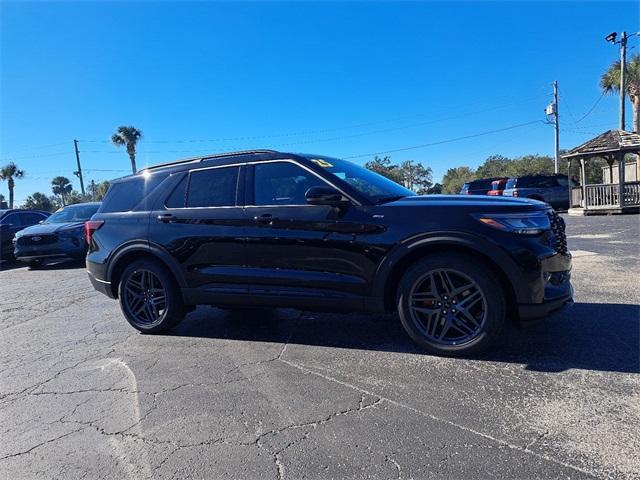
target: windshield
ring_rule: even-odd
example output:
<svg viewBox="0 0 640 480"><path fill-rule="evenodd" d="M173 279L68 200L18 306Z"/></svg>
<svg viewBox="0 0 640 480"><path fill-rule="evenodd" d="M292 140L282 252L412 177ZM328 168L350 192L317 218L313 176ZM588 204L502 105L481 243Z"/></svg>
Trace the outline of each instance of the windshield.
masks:
<svg viewBox="0 0 640 480"><path fill-rule="evenodd" d="M97 205L85 205L69 206L61 208L43 222L45 224L81 222L88 221L100 206L96 204Z"/></svg>
<svg viewBox="0 0 640 480"><path fill-rule="evenodd" d="M326 157L313 157L309 156L310 160L321 167L328 172L347 183L360 193L375 203L389 199L415 195L414 192L404 187L385 177L365 168L344 160L337 159Z"/></svg>

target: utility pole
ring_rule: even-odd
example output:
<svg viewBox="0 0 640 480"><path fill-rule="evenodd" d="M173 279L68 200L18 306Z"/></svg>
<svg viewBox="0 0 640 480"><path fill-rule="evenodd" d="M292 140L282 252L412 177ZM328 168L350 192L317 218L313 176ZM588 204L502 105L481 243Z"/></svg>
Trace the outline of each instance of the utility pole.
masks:
<svg viewBox="0 0 640 480"><path fill-rule="evenodd" d="M558 82L554 81L553 85L554 89L553 94L553 102L547 106L545 112L547 116L551 116L553 118L552 122L554 126L554 170L557 175L559 172L559 159L560 155L559 138L559 126L558 103Z"/></svg>
<svg viewBox="0 0 640 480"><path fill-rule="evenodd" d="M96 201L96 189L94 180L92 178L90 185L91 192L92 196L92 201Z"/></svg>
<svg viewBox="0 0 640 480"><path fill-rule="evenodd" d="M554 167L556 175L559 173L559 158L560 154L559 139L559 125L558 102L558 82L554 80L554 103L553 101L554 109L554 128L555 132L554 136L555 158Z"/></svg>
<svg viewBox="0 0 640 480"><path fill-rule="evenodd" d="M75 175L79 177L81 190L82 195L85 195L84 183L83 178L80 160L78 145L78 140L74 138L74 144L75 152L77 163L77 168L78 170L74 172Z"/></svg>
<svg viewBox="0 0 640 480"><path fill-rule="evenodd" d="M625 131L625 98L626 94L625 89L626 56L627 32L622 32L620 42L620 60L621 64L620 81L620 129Z"/></svg>

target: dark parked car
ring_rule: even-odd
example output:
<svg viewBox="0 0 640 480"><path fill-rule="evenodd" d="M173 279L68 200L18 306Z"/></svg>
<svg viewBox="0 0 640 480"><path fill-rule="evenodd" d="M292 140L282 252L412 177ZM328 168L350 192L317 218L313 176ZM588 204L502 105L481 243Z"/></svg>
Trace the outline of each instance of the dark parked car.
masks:
<svg viewBox="0 0 640 480"><path fill-rule="evenodd" d="M542 317L572 302L571 257L567 250L563 220L544 203L533 200L496 197L420 196L377 174L346 161L315 155L257 151L208 156L149 168L140 173L114 181L99 211L87 223L89 250L86 264L94 288L119 301L125 317L134 328L147 333L164 332L178 324L195 305L206 304L228 308L252 306L377 313L397 311L408 334L428 351L456 356L483 348L499 337L506 319L525 321Z"/></svg>
<svg viewBox="0 0 640 480"><path fill-rule="evenodd" d="M468 182L463 185L461 189L460 194L465 195L487 195L492 188L492 183L496 178L489 178L487 179L480 179Z"/></svg>
<svg viewBox="0 0 640 480"><path fill-rule="evenodd" d="M569 180L566 175L559 174L555 175L536 175L519 177L509 179L502 195L507 196L535 199L546 202L556 209L565 209L569 208ZM571 187L576 186L575 182L571 179Z"/></svg>
<svg viewBox="0 0 640 480"><path fill-rule="evenodd" d="M85 238L85 223L98 210L100 202L76 204L61 208L48 218L39 224L24 229L17 233L14 240L15 246L14 255L17 260L26 262L32 267L38 266L44 261L50 259L65 258L80 259L86 257L87 245Z"/></svg>
<svg viewBox="0 0 640 480"><path fill-rule="evenodd" d="M13 258L13 251L14 247L13 242L16 233L26 227L37 224L41 221L45 220L51 213L37 210L15 209L0 210L0 259L4 260Z"/></svg>

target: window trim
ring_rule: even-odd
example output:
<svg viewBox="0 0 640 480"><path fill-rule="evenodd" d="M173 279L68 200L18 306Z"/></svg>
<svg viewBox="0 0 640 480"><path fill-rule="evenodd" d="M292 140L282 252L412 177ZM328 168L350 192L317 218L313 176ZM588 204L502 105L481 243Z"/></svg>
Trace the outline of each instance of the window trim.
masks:
<svg viewBox="0 0 640 480"><path fill-rule="evenodd" d="M291 163L309 172L331 187L334 188L356 206L361 206L362 204L344 191L343 189L336 185L306 166L290 158L284 158L282 159L277 159L247 162L246 165L253 167L258 164L279 163ZM297 204L287 205L280 204L268 205L255 205L255 168L252 168L251 175L246 177L251 177L252 182L246 184L251 190L251 195L250 197L253 204L249 205L245 203L244 208L257 208L296 207L326 207L323 205Z"/></svg>

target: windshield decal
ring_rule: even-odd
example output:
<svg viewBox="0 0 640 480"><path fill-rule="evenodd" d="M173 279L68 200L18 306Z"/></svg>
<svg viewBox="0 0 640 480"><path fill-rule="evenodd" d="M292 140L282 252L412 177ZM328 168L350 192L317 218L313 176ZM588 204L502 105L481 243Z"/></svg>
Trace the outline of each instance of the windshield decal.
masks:
<svg viewBox="0 0 640 480"><path fill-rule="evenodd" d="M321 159L309 159L313 162L321 167L325 168L329 168L333 167L333 164L330 163L325 160Z"/></svg>

